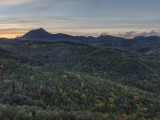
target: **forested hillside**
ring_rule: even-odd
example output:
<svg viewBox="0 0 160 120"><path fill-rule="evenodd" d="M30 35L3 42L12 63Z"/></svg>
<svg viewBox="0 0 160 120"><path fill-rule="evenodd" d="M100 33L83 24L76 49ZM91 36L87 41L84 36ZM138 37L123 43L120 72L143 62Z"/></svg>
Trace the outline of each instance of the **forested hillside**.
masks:
<svg viewBox="0 0 160 120"><path fill-rule="evenodd" d="M149 46L139 47L135 47L127 48L127 50L135 54L138 54L145 57L146 58L155 62L160 62L160 49L159 45L157 46Z"/></svg>
<svg viewBox="0 0 160 120"><path fill-rule="evenodd" d="M51 69L53 68L59 70L65 70L78 73L84 74L88 74L96 77L100 77L121 83L126 85L135 86L142 89L149 91L159 93L160 91L159 76L160 64L152 62L140 56L133 54L120 50L116 50L105 48L99 48L91 46L81 44L77 44L66 42L58 42L54 43L48 42L41 42L23 41L7 42L2 41L1 43L2 48L9 52L15 53L16 58L9 58L13 60L17 59L20 63L27 63L33 66L46 66Z"/></svg>
<svg viewBox="0 0 160 120"><path fill-rule="evenodd" d="M159 74L159 64L151 61L140 56L123 51L104 48L100 48L86 45L69 43L70 42L58 42L54 43L50 42L16 41L12 40L2 40L0 43L0 107L0 119L31 120L50 120L54 119L61 120L114 120L127 120L156 119L160 118L160 108L159 95L160 91Z"/></svg>

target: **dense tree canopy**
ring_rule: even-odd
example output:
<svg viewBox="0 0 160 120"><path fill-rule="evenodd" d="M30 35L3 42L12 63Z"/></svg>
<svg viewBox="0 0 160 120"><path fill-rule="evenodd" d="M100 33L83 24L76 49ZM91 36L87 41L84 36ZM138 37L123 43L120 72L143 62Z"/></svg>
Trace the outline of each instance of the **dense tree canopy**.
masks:
<svg viewBox="0 0 160 120"><path fill-rule="evenodd" d="M54 119L61 120L101 120L116 119L121 120L126 119L131 120L156 119L160 118L160 99L159 95L160 91L159 74L159 64L155 63L136 55L124 51L93 47L79 44L75 44L63 42L54 43L46 42L18 41L0 41L0 115L0 119L19 120L50 120Z"/></svg>

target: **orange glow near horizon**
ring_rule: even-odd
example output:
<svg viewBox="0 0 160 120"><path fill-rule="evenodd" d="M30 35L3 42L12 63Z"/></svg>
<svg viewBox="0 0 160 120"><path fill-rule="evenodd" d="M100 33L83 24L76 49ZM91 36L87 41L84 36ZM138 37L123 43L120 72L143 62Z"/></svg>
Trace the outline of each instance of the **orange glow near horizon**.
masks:
<svg viewBox="0 0 160 120"><path fill-rule="evenodd" d="M125 35L130 32L126 32L131 30L127 29L115 29L117 30L113 29L84 29L86 30L82 29L74 29L74 32L73 29L66 29L68 30L64 29L63 30L57 29L53 29L55 30L51 29L47 28L48 29L44 29L48 32L54 34L61 33L70 35L75 36L90 36L97 37L101 35L109 35L118 37L129 38L127 39L132 38L133 38L137 36L140 36L142 32L143 33L148 34L146 33L153 35L150 33L157 33L158 35L159 31L154 31L146 30L146 31L145 33L143 29L138 31L138 30L129 36L127 36ZM6 30L4 29L0 30L0 38L7 38L11 39L22 36L34 28L30 28L32 29L22 29L18 30L16 29ZM98 31L100 32L95 32ZM119 32L120 31L122 32Z"/></svg>
<svg viewBox="0 0 160 120"><path fill-rule="evenodd" d="M59 28L53 29L45 27L44 29L48 32L54 34L61 33L70 35L75 36L90 36L97 37L101 35L101 34L105 34L105 32L107 36L108 35L118 36L118 34L120 30L110 29L57 29ZM22 29L18 28L12 29L14 28L2 29L0 31L0 38L11 38L9 39L15 38L20 36L24 36L23 35L31 30L36 29L38 29L38 27L36 28L32 27L34 28L28 28L24 29L24 28ZM126 30L122 30L120 31L126 33L124 32L128 30Z"/></svg>
<svg viewBox="0 0 160 120"><path fill-rule="evenodd" d="M0 38L10 38L10 39L18 37L24 35L22 34L0 34Z"/></svg>

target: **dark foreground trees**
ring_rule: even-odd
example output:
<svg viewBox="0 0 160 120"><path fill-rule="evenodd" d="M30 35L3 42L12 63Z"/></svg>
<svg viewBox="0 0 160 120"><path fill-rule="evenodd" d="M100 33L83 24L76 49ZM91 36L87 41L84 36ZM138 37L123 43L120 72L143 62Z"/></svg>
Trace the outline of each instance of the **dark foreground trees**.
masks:
<svg viewBox="0 0 160 120"><path fill-rule="evenodd" d="M10 45L11 43L3 46L4 51L0 52L0 120L115 120L142 120L146 119L151 120L160 118L159 75L159 68L157 63L153 63L140 57L119 51L108 49L91 47L82 45L78 45L66 43L57 43L53 44L39 42L35 43L26 41L26 42L14 43L14 45ZM22 49L24 53L22 54Z"/></svg>

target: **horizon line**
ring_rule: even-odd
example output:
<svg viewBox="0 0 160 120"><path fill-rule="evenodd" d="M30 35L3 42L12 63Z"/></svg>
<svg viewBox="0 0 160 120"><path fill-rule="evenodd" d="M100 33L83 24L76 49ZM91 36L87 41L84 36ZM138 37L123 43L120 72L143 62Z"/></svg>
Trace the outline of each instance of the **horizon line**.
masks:
<svg viewBox="0 0 160 120"><path fill-rule="evenodd" d="M13 39L24 36L24 35L33 30L37 30L42 29L49 33L54 35L55 34L63 34L73 36L77 37L76 36L91 37L97 38L101 36L109 36L122 38L127 39L132 39L136 37L148 37L155 36L160 37L160 35L146 35L147 36L143 35L139 34L140 35L127 36L126 37L122 35L126 35L124 34L119 33L119 35L113 34L108 34L104 32L100 33L100 35L97 31L97 35L95 35L85 34L87 35L83 34L85 35L79 34L81 35L75 34L70 34L62 32L52 33L53 32L48 32L46 29L42 28L35 28L37 29L32 29L22 34L5 34L0 35L0 39ZM131 35L133 33L135 33L135 31L131 31L131 32L126 32L127 35L129 33ZM155 30L150 31L156 33ZM143 32L141 33L146 33L147 34L147 32ZM12 36L14 35L15 37Z"/></svg>

